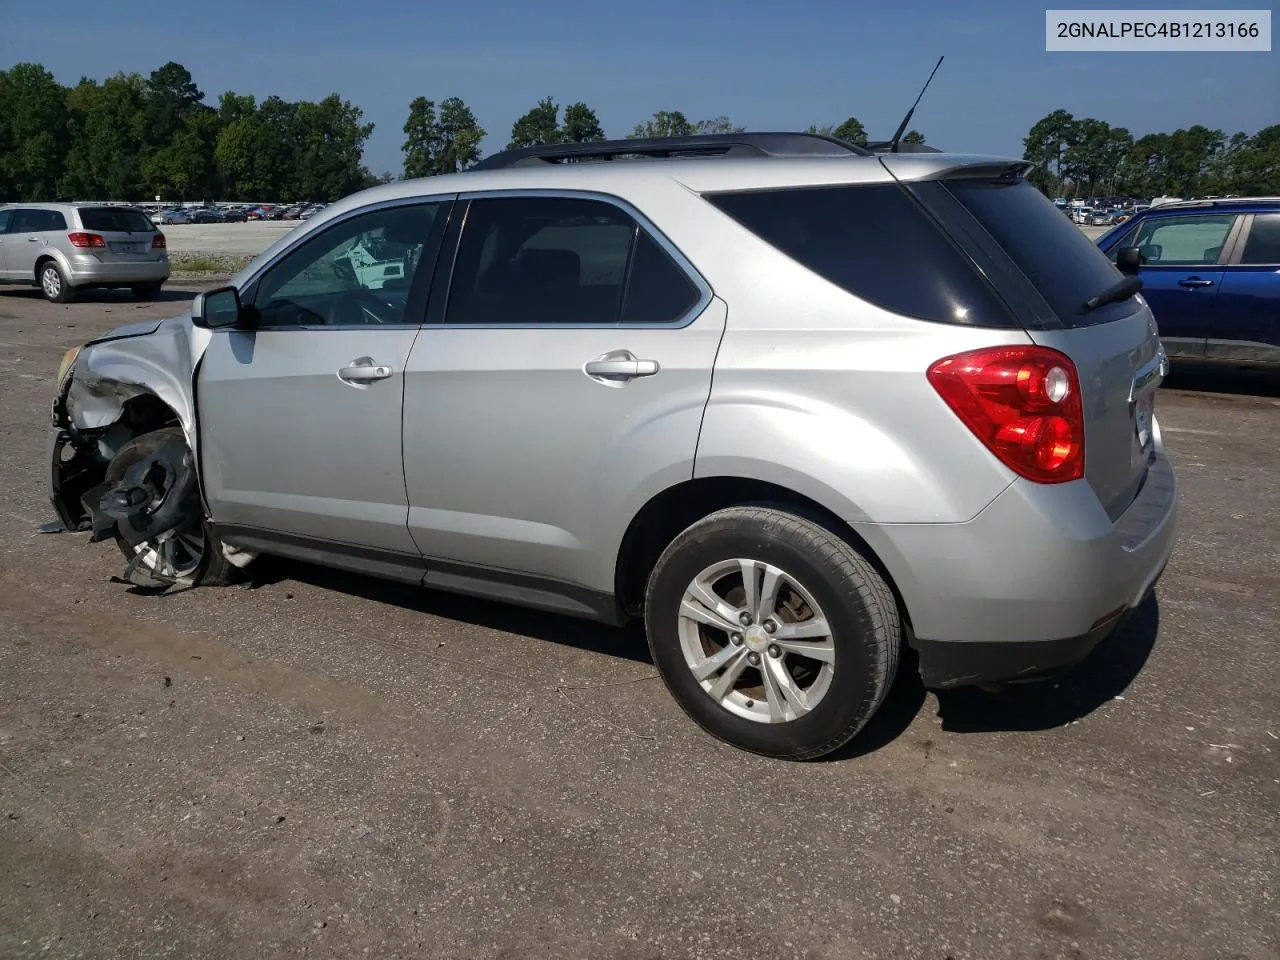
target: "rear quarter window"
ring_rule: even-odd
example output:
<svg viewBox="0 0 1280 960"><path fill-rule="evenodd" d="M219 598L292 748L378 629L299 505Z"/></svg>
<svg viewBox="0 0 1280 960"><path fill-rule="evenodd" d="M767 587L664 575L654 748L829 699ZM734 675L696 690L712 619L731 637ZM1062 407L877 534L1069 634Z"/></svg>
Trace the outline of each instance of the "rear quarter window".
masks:
<svg viewBox="0 0 1280 960"><path fill-rule="evenodd" d="M895 183L769 190L706 195L706 199L763 240L818 275L858 297L892 312L925 320L958 324L1007 327L1015 324L1005 304L977 270L972 261L940 229L914 198Z"/></svg>
<svg viewBox="0 0 1280 960"><path fill-rule="evenodd" d="M109 232L154 232L156 228L145 214L138 210L109 208L81 208L78 212L80 220L85 230Z"/></svg>
<svg viewBox="0 0 1280 960"><path fill-rule="evenodd" d="M1086 301L1124 279L1112 262L1032 184L1024 180L1003 181L953 179L944 182L947 189L998 244L1030 282L1065 326L1096 324L1128 315L1138 308L1134 298L1082 315L1081 308Z"/></svg>

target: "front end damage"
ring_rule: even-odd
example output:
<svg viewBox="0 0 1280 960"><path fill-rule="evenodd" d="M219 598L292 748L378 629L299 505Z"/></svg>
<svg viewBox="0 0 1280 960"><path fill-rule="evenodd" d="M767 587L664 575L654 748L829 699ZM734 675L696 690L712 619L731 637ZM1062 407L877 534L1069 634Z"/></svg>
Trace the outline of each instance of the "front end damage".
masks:
<svg viewBox="0 0 1280 960"><path fill-rule="evenodd" d="M142 566L153 581L177 584L191 578L175 558L208 513L201 490L195 418L194 378L209 335L182 317L120 329L67 354L59 374L49 442L49 498L63 530L89 532L91 542L115 538L129 557L125 580ZM239 567L251 561L252 554L221 546L226 558ZM133 457L119 456L134 441L145 436L152 439L141 448L132 444Z"/></svg>

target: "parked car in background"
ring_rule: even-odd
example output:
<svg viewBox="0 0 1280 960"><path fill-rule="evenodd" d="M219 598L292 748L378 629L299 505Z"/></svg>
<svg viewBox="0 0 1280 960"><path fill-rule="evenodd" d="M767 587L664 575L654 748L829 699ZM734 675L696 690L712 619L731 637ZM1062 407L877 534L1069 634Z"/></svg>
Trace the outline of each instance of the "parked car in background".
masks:
<svg viewBox="0 0 1280 960"><path fill-rule="evenodd" d="M1169 356L1180 359L1280 364L1280 198L1226 198L1217 200L1165 202L1134 214L1132 219L1100 237L1096 243L1114 263L1123 248L1136 248L1138 276L1143 280L1142 295L1150 305Z"/></svg>
<svg viewBox="0 0 1280 960"><path fill-rule="evenodd" d="M178 208L173 208L162 210L152 216L153 222L157 224L186 224L191 222L191 218L185 210Z"/></svg>
<svg viewBox="0 0 1280 960"><path fill-rule="evenodd" d="M226 222L246 222L247 218L247 211L242 207L232 207L223 210L223 220Z"/></svg>
<svg viewBox="0 0 1280 960"><path fill-rule="evenodd" d="M0 283L37 286L49 301L64 303L74 299L77 291L90 288L129 287L139 299L156 299L170 271L165 236L140 209L122 206L66 204L15 204L0 206Z"/></svg>
<svg viewBox="0 0 1280 960"><path fill-rule="evenodd" d="M169 582L222 583L258 553L292 556L427 586L620 624L642 617L657 671L686 713L713 735L750 751L798 759L826 754L853 738L885 700L908 642L927 686L948 687L1040 679L1079 662L1149 596L1174 546L1178 490L1153 411L1165 363L1149 309L1107 259L1024 178L1031 165L1012 158L883 153L804 133L546 145L493 155L464 173L389 183L348 197L292 231L225 287L197 295L188 312L69 352L57 378L49 489L62 522L114 540L133 565Z"/></svg>
<svg viewBox="0 0 1280 960"><path fill-rule="evenodd" d="M189 209L190 222L200 224L210 224L224 222L225 218L224 212L219 208L215 206L201 206Z"/></svg>

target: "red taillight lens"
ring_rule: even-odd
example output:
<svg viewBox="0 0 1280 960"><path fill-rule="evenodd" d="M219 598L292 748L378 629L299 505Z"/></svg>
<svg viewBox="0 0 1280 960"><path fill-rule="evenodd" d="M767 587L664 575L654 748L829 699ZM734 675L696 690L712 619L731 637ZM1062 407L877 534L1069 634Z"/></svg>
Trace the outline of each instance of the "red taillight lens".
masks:
<svg viewBox="0 0 1280 960"><path fill-rule="evenodd" d="M68 235L69 242L74 246L78 248L106 248L106 243L105 238L98 234L82 232L73 232Z"/></svg>
<svg viewBox="0 0 1280 960"><path fill-rule="evenodd" d="M934 388L973 433L1008 467L1027 479L1043 483L1057 483L1080 479L1084 474L1084 421L1078 376L1073 362L1061 352L1038 346L985 348L945 358L930 366L927 376Z"/></svg>
<svg viewBox="0 0 1280 960"><path fill-rule="evenodd" d="M153 238L151 245L153 249L165 249L167 246L166 236L162 233L158 232Z"/></svg>

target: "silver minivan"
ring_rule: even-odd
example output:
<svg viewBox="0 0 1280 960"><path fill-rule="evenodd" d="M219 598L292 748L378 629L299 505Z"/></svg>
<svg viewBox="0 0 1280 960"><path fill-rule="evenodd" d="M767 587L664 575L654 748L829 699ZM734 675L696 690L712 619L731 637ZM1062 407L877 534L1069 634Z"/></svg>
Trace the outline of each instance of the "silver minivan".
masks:
<svg viewBox="0 0 1280 960"><path fill-rule="evenodd" d="M133 325L67 354L59 371L49 458L52 501L65 525L119 544L131 576L188 584L226 584L258 554L282 555L439 589L618 624L642 618L656 666L677 702L707 731L744 749L787 758L817 757L847 742L879 708L910 645L925 685L947 687L1040 679L1079 662L1149 595L1173 550L1178 487L1153 414L1166 360L1131 257L1111 263L1028 181L1022 160L940 154L880 154L817 135L743 134L543 146L497 154L466 173L395 182L345 198L287 233L227 286L200 294L185 315Z"/></svg>
<svg viewBox="0 0 1280 960"><path fill-rule="evenodd" d="M37 285L48 300L63 303L73 300L77 291L91 288L128 287L141 299L156 299L170 273L165 237L142 210L130 207L87 204L39 204L0 205L0 284Z"/></svg>

